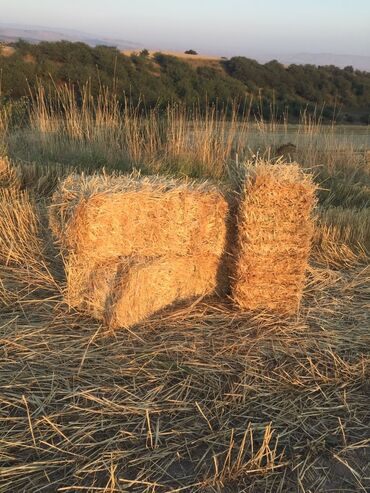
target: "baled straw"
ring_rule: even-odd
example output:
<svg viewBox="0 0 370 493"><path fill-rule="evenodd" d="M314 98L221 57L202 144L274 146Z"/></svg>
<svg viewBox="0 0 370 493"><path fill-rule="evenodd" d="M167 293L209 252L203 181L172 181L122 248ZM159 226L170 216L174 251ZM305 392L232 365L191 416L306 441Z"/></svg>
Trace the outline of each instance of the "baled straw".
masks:
<svg viewBox="0 0 370 493"><path fill-rule="evenodd" d="M61 243L66 254L67 293L66 298L69 305L105 321L112 327L128 326L141 321L147 316L177 301L210 294L218 288L224 290L227 284L225 271L219 268L225 250L228 207L226 200L217 188L207 183L199 184L153 177L148 178L108 176L79 177L75 175L64 181L54 195L50 213L51 227Z"/></svg>
<svg viewBox="0 0 370 493"><path fill-rule="evenodd" d="M121 259L114 259L98 263L92 267L86 264L70 262L68 272L69 278L68 303L98 319L103 320L112 328L127 327L142 321L154 313L176 302L206 295L217 289L219 258L213 255L191 257L181 256L152 259L133 257L128 257Z"/></svg>
<svg viewBox="0 0 370 493"><path fill-rule="evenodd" d="M242 309L268 309L284 314L292 314L297 311L302 295L314 226L312 215L312 210L315 204L315 186L310 175L304 174L297 164L276 166L260 163L251 170L246 180L238 218L238 251L236 263L235 278L233 282L233 299Z"/></svg>

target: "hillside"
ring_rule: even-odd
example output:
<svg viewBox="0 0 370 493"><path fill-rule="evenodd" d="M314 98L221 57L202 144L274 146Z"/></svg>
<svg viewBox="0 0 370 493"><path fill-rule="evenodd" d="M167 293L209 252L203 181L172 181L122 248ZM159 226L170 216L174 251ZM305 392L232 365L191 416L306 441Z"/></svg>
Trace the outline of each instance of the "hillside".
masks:
<svg viewBox="0 0 370 493"><path fill-rule="evenodd" d="M282 119L289 108L289 117L294 120L305 110L309 112L321 112L324 119L355 123L368 123L370 114L370 73L354 70L351 66L341 69L334 66L294 65L285 66L275 60L262 64L244 57L225 59L195 55L181 56L164 53L139 54L131 51L122 53L118 49L106 46L91 47L86 44L63 41L34 44L20 40L1 50L0 65L2 97L8 99L18 99L29 95L29 90L35 90L36 80L49 81L53 84L72 83L77 88L89 81L92 94L96 95L103 86L115 90L122 103L126 94L134 104L143 100L147 106L166 105L168 101L180 101L188 105L200 102L204 106L208 104L227 104L230 100L247 101L252 112L267 118L273 113L274 117Z"/></svg>

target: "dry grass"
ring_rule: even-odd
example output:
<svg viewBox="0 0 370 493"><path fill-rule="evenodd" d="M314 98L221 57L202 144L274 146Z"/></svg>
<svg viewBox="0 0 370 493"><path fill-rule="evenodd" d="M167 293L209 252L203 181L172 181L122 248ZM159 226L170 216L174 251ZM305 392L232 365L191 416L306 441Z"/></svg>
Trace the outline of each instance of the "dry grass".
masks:
<svg viewBox="0 0 370 493"><path fill-rule="evenodd" d="M238 113L239 109L237 104L232 104L226 108L219 108L215 106L204 112L196 105L190 109L181 105L169 104L165 109L157 107L148 110L144 105L134 106L127 99L123 111L116 96L104 90L95 100L91 94L89 85L82 88L82 102L78 105L74 88L68 85L47 89L40 85L32 98L28 117L32 131L27 133L24 129L7 136L6 141L8 148L17 158L20 154L28 162L37 149L38 159L41 153L44 160L77 165L114 168L129 170L140 168L152 174L165 171L172 174L219 178L223 176L230 156L236 152L244 153L247 119L240 123ZM249 110L246 106L245 117Z"/></svg>
<svg viewBox="0 0 370 493"><path fill-rule="evenodd" d="M187 54L183 52L175 51L149 50L149 58L152 59L152 63L156 66L157 65L154 60L154 56L159 53L181 59L181 61L187 62L190 65L195 68L200 67L210 67L219 71L225 73L225 70L221 63L222 58L218 56L202 54L195 55ZM141 50L124 50L122 53L127 56L138 56ZM159 71L160 69L159 64L157 67Z"/></svg>
<svg viewBox="0 0 370 493"><path fill-rule="evenodd" d="M37 210L42 207L35 204L28 192L10 188L0 188L0 263L1 267L0 290L0 308L8 309L19 308L33 298L41 302L43 298L47 299L51 291L59 290L57 283L50 271L47 262L49 256L47 242L42 240L42 225L40 221L40 215Z"/></svg>
<svg viewBox="0 0 370 493"><path fill-rule="evenodd" d="M327 258L331 265L339 268L344 265L362 262L368 262L370 251L370 216L368 208L356 209L351 209L340 207L321 209L319 216L320 223L315 233L316 255L324 260Z"/></svg>
<svg viewBox="0 0 370 493"><path fill-rule="evenodd" d="M30 305L22 312L15 310L2 316L2 342L4 354L1 365L2 426L1 430L2 456L2 491L130 491L145 492L206 491L210 492L261 491L365 492L368 487L369 364L368 303L369 270L362 267L340 272L317 266L313 271L300 320L294 321L282 320L266 315L252 316L235 312L225 306L198 304L197 308L178 310L145 323L133 333L106 334L100 324L67 313L61 308L44 312L39 305Z"/></svg>
<svg viewBox="0 0 370 493"><path fill-rule="evenodd" d="M96 126L82 138L67 133L65 121L53 135L33 127L26 131L9 129L4 141L13 158L17 158L18 174L26 166L20 160L37 161L30 191L1 191L0 240L0 490L11 493L15 491L114 492L160 493L164 492L339 493L369 491L369 411L370 283L368 251L365 246L368 213L369 155L355 145L347 145L345 153L327 129L307 123L297 129L293 142L298 144L298 160L315 171L321 185L319 219L307 285L298 318L288 319L263 313L240 313L226 304L205 301L160 313L130 331L107 332L104 325L70 311L61 301L66 282L59 273L59 260L44 242L44 225L35 215L35 208L43 211L44 199L37 185L44 166L57 163L107 165L131 169L122 157L127 148L137 160L137 167L145 161L150 170L209 175L220 173L223 178L234 161L237 148L240 164L250 148L263 154L273 145L293 139L260 121L257 143L251 132L227 135L232 143L214 169L206 160L211 154L197 154L189 142L178 150L195 160L192 166L166 161L164 153L150 155L148 150L160 125L151 126L154 133L145 133L134 118L121 133L104 131ZM165 142L177 143L173 135L190 136L191 123L173 120L173 134ZM219 134L204 143L204 149L221 149L223 141ZM134 128L140 128L135 140Z"/></svg>
<svg viewBox="0 0 370 493"><path fill-rule="evenodd" d="M14 54L15 50L13 47L4 45L0 45L0 56L8 57Z"/></svg>
<svg viewBox="0 0 370 493"><path fill-rule="evenodd" d="M20 188L20 180L15 168L11 165L9 159L5 157L0 156L0 188L10 190L16 190Z"/></svg>
<svg viewBox="0 0 370 493"><path fill-rule="evenodd" d="M237 258L232 293L233 300L242 308L248 310L267 309L286 314L295 314L299 307L303 291L313 232L313 208L316 202L315 195L316 188L310 175L304 174L297 164L278 164L274 166L264 162L260 162L251 168L245 181L242 201L239 207L238 221Z"/></svg>
<svg viewBox="0 0 370 493"><path fill-rule="evenodd" d="M225 179L236 162L260 158L275 160L278 156L277 150L280 146L291 142L296 146L295 159L304 166L314 170L322 187L331 190L331 195L323 189L321 197L333 205L358 206L370 201L369 191L363 191L359 185L370 184L370 165L368 147L369 130L354 127L354 135L347 135L348 129L335 126L323 125L319 114L313 117L303 112L300 125L289 126L287 120L279 125L274 118L274 108L271 106L271 121L265 121L261 115L251 115L251 100L242 104L232 103L227 107L213 106L203 111L198 103L189 108L176 104L148 109L145 104L133 105L127 99L122 109L115 94L103 89L96 99L92 96L89 84L81 88L81 101L77 102L74 88L68 85L53 86L48 88L40 85L33 95L29 104L19 108L15 105L0 106L0 138L9 156L17 162L34 162L38 164L71 166L90 172L105 167L109 170L129 171L140 169L143 174L164 173L182 177ZM18 116L21 111L27 110L26 116Z"/></svg>

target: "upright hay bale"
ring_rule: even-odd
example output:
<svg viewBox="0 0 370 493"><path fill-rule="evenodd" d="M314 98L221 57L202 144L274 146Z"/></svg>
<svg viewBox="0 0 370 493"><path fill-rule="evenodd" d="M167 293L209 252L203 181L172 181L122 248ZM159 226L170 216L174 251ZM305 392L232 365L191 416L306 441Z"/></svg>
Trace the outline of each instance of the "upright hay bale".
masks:
<svg viewBox="0 0 370 493"><path fill-rule="evenodd" d="M316 188L310 176L303 173L297 164L274 166L262 163L253 168L246 180L238 216L238 251L236 263L235 276L232 287L232 295L235 302L243 309L266 309L285 314L293 314L297 311L301 300L314 226L311 212L316 202L315 195Z"/></svg>
<svg viewBox="0 0 370 493"><path fill-rule="evenodd" d="M71 176L64 181L54 195L50 213L50 223L55 234L59 239L66 255L67 290L66 297L68 304L106 322L112 327L129 326L141 321L147 316L174 302L211 293L226 282L220 282L220 261L225 249L228 206L220 191L206 183L198 184L157 178L111 177L101 175L90 177Z"/></svg>

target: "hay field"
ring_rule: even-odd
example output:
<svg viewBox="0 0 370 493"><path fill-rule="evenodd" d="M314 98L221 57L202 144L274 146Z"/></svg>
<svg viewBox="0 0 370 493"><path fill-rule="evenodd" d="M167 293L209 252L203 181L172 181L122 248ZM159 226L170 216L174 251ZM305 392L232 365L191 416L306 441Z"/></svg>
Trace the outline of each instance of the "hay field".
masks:
<svg viewBox="0 0 370 493"><path fill-rule="evenodd" d="M78 108L68 92L59 94L64 110L58 114L48 105L41 88L25 122L19 122L10 107L0 109L1 151L10 158L0 165L0 492L133 492L282 493L365 492L369 490L370 359L369 220L370 176L369 139L337 146L339 130L322 126L320 122L304 120L292 134L276 124L237 118L225 120L220 113L192 114L170 106L165 114L143 114L130 107L123 117L110 98ZM276 159L276 144L297 143L296 160L314 172L319 188L318 219L306 288L298 317L280 317L264 312L240 312L225 301L206 300L168 310L127 331L110 331L101 323L66 308L62 295L66 283L60 257L50 239L44 212L59 179L76 170L102 168L124 172L137 168L142 172L207 177L234 187L246 160Z"/></svg>

